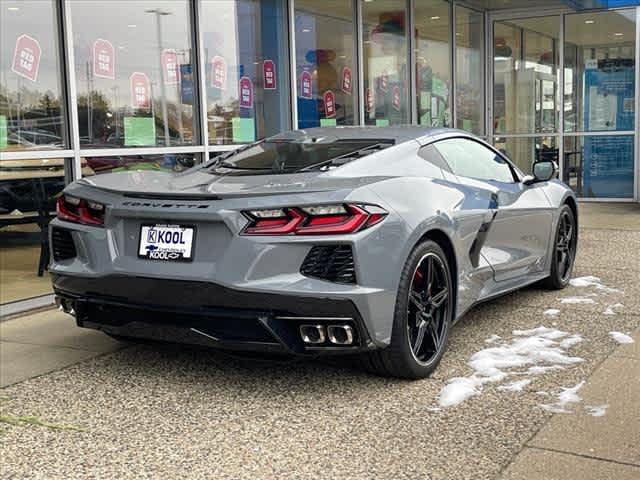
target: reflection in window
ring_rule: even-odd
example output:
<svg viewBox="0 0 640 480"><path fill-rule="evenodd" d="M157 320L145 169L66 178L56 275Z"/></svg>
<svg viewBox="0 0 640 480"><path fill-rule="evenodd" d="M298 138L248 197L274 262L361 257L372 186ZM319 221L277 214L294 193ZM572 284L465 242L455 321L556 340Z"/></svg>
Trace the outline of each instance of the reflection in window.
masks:
<svg viewBox="0 0 640 480"><path fill-rule="evenodd" d="M201 0L201 25L207 65L206 69L207 117L210 144L250 143L257 139L272 135L288 128L290 110L288 76L289 61L286 54L287 34L285 0Z"/></svg>
<svg viewBox="0 0 640 480"><path fill-rule="evenodd" d="M367 125L385 126L391 124L409 123L407 46L406 29L407 22L406 1L400 0L382 0L362 3L364 53L364 93L365 121Z"/></svg>
<svg viewBox="0 0 640 480"><path fill-rule="evenodd" d="M482 134L484 130L483 125L483 100L484 96L483 87L483 67L484 61L481 54L483 39L483 14L457 5L456 10L456 87L456 127L477 134Z"/></svg>
<svg viewBox="0 0 640 480"><path fill-rule="evenodd" d="M19 151L29 149L41 149L62 148L66 146L64 123L64 113L60 73L61 69L56 21L56 13L53 0L3 0L1 5L0 20L0 151Z"/></svg>
<svg viewBox="0 0 640 480"><path fill-rule="evenodd" d="M505 154L520 170L526 174L532 174L532 165L534 161L551 160L559 164L559 152L557 144L557 139L554 137L497 137L494 141L494 146Z"/></svg>
<svg viewBox="0 0 640 480"><path fill-rule="evenodd" d="M466 177L490 181L496 181L506 183L510 183L514 182L514 178L511 167L508 164L502 157L489 148L478 142L463 138L452 138L439 141L434 144L440 153L444 158L454 174Z"/></svg>
<svg viewBox="0 0 640 480"><path fill-rule="evenodd" d="M608 131L633 130L635 114L635 10L622 10L597 13L570 15L565 16L565 131Z"/></svg>
<svg viewBox="0 0 640 480"><path fill-rule="evenodd" d="M418 123L427 126L451 126L450 98L451 98L449 28L449 3L442 0L418 1L415 6L417 91L418 113Z"/></svg>
<svg viewBox="0 0 640 480"><path fill-rule="evenodd" d="M129 147L190 145L194 143L194 109L198 106L194 95L194 77L188 2L184 0L168 0L156 3L138 0L119 2L117 8L110 2L98 2L91 0L74 0L70 5L73 28L76 82L78 94L78 107L80 138L82 147Z"/></svg>
<svg viewBox="0 0 640 480"><path fill-rule="evenodd" d="M107 173L148 171L182 172L194 166L199 161L200 155L193 153L181 154L170 153L161 154L141 155L134 155L98 156L88 157L81 159L84 165L83 172L83 176L97 175Z"/></svg>
<svg viewBox="0 0 640 480"><path fill-rule="evenodd" d="M316 126L351 125L358 121L355 117L357 93L356 82L356 66L354 48L354 34L353 5L351 0L336 0L319 2L315 0L296 0L295 5L296 71L298 119L298 128L307 128Z"/></svg>
<svg viewBox="0 0 640 480"><path fill-rule="evenodd" d="M494 128L497 133L531 133L556 131L558 114L557 97L559 70L559 54L558 49L560 20L558 16L503 21L494 23Z"/></svg>
<svg viewBox="0 0 640 480"><path fill-rule="evenodd" d="M634 191L634 137L630 135L611 136L564 137L564 154L563 181L569 185L576 193L580 197L617 198L632 198Z"/></svg>

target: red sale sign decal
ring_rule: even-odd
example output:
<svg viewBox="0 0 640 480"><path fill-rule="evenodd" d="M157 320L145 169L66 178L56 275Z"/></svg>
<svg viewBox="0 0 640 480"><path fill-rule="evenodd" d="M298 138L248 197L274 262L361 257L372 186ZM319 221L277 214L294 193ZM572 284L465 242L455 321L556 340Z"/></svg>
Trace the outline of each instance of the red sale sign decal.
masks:
<svg viewBox="0 0 640 480"><path fill-rule="evenodd" d="M13 61L11 69L15 73L34 82L37 80L39 66L41 55L41 48L37 40L25 34L17 37L14 53Z"/></svg>
<svg viewBox="0 0 640 480"><path fill-rule="evenodd" d="M387 71L385 70L379 78L379 89L383 92L387 92L388 90L388 80L389 80Z"/></svg>
<svg viewBox="0 0 640 480"><path fill-rule="evenodd" d="M239 82L240 98L240 108L253 108L253 83L251 79L246 76L241 77Z"/></svg>
<svg viewBox="0 0 640 480"><path fill-rule="evenodd" d="M95 77L111 79L115 79L115 50L112 44L108 40L98 39L93 43L93 72Z"/></svg>
<svg viewBox="0 0 640 480"><path fill-rule="evenodd" d="M302 72L300 79L301 89L301 95L300 93L301 98L310 99L312 98L312 76L310 72L306 70Z"/></svg>
<svg viewBox="0 0 640 480"><path fill-rule="evenodd" d="M342 73L342 79L341 90L345 93L350 95L352 92L352 72L350 68L348 67L344 67Z"/></svg>
<svg viewBox="0 0 640 480"><path fill-rule="evenodd" d="M149 109L151 105L150 84L149 79L145 73L139 72L134 72L130 77L131 100L131 104L133 108Z"/></svg>
<svg viewBox="0 0 640 480"><path fill-rule="evenodd" d="M276 90L277 86L275 64L273 60L268 59L263 61L263 74L264 90Z"/></svg>
<svg viewBox="0 0 640 480"><path fill-rule="evenodd" d="M399 86L394 86L393 90L392 91L392 105L395 110L400 111L401 109L401 95Z"/></svg>
<svg viewBox="0 0 640 480"><path fill-rule="evenodd" d="M166 49L162 51L161 61L162 60L163 75L163 79L166 85L174 85L178 84L180 79L179 76L178 59L176 51L172 49Z"/></svg>
<svg viewBox="0 0 640 480"><path fill-rule="evenodd" d="M365 96L366 110L367 112L371 112L374 111L375 107L375 99L374 94L371 88L367 88L365 92Z"/></svg>
<svg viewBox="0 0 640 480"><path fill-rule="evenodd" d="M211 62L211 83L212 87L221 90L226 90L227 69L226 61L223 57L219 56L214 56Z"/></svg>
<svg viewBox="0 0 640 480"><path fill-rule="evenodd" d="M323 98L325 109L325 116L328 118L334 117L336 113L335 97L334 93L330 90L329 90L324 93Z"/></svg>

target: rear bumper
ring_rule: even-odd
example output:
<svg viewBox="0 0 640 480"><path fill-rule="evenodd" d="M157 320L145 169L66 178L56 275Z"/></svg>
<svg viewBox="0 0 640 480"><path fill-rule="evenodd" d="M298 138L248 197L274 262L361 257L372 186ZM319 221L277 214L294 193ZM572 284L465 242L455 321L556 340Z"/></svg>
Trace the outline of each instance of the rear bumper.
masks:
<svg viewBox="0 0 640 480"><path fill-rule="evenodd" d="M206 282L112 275L96 278L62 275L53 273L52 278L57 300L68 310L73 309L78 326L100 330L111 334L209 346L226 349L257 351L303 355L353 353L376 348L354 303L347 299L333 299L241 291ZM349 345L334 345L328 340L320 345L306 345L301 338L298 327L305 324L324 325L349 325L355 332L353 344Z"/></svg>

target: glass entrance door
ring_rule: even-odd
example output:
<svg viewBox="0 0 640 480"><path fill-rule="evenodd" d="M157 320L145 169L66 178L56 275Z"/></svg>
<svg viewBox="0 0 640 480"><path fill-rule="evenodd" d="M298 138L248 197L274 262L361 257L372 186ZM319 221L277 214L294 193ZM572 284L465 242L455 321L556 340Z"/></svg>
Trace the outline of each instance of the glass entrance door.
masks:
<svg viewBox="0 0 640 480"><path fill-rule="evenodd" d="M605 199L633 199L638 173L635 168L636 156L636 8L585 13L568 13L526 18L509 18L504 14L492 18L492 121L490 125L493 142L513 159L523 171L530 174L532 162L538 159L552 159L560 163L562 179L582 198Z"/></svg>

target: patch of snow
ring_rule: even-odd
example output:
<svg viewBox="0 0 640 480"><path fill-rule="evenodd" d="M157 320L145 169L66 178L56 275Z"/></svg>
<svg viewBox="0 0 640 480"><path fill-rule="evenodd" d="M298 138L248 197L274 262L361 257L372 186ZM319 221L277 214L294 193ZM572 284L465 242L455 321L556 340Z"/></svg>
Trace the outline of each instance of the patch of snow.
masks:
<svg viewBox="0 0 640 480"><path fill-rule="evenodd" d="M605 415L608 407L607 403L603 405L595 406L586 406L587 412L590 415L596 417L600 417Z"/></svg>
<svg viewBox="0 0 640 480"><path fill-rule="evenodd" d="M498 335L494 334L485 340L485 343L494 343L503 338Z"/></svg>
<svg viewBox="0 0 640 480"><path fill-rule="evenodd" d="M549 393L545 391L536 391L535 394L542 396L549 396Z"/></svg>
<svg viewBox="0 0 640 480"><path fill-rule="evenodd" d="M564 304L595 304L596 302L592 298L585 296L574 296L572 297L567 297L560 299L561 303Z"/></svg>
<svg viewBox="0 0 640 480"><path fill-rule="evenodd" d="M560 313L560 311L559 309L551 308L546 310L543 313L543 315L556 316Z"/></svg>
<svg viewBox="0 0 640 480"><path fill-rule="evenodd" d="M618 308L622 308L623 306L623 304L619 303L615 303L617 304L610 305L607 307L603 313L605 315L616 315L616 313L615 309Z"/></svg>
<svg viewBox="0 0 640 480"><path fill-rule="evenodd" d="M458 377L451 379L445 387L441 391L438 399L440 407L448 407L458 405L472 396L480 394L482 383L477 377L473 376L474 377Z"/></svg>
<svg viewBox="0 0 640 480"><path fill-rule="evenodd" d="M550 404L542 404L540 407L553 413L574 413L566 408L568 404L574 403L578 403L582 401L581 397L577 393L580 388L584 385L585 381L582 381L573 387L567 388L561 387L562 391L557 396L557 402Z"/></svg>
<svg viewBox="0 0 640 480"><path fill-rule="evenodd" d="M439 407L451 407L481 393L485 384L503 381L508 375L535 375L545 373L550 370L563 368L567 366L582 362L583 358L567 355L567 349L583 339L578 335L573 335L557 329L541 326L530 330L513 330L514 338L499 345L488 346L472 355L468 362L473 370L473 374L467 377L457 377L450 380L441 391L438 398ZM526 378L504 386L499 390L514 391L520 391L533 380ZM518 371L524 367L529 369L524 372Z"/></svg>
<svg viewBox="0 0 640 480"><path fill-rule="evenodd" d="M530 379L526 379L518 381L517 381L510 383L509 384L497 387L499 389L497 390L507 391L518 392L522 391L525 387L531 383L533 381Z"/></svg>
<svg viewBox="0 0 640 480"><path fill-rule="evenodd" d="M574 334L566 338L561 341L560 346L561 348L568 349L577 344L583 341L583 340L582 336L578 334Z"/></svg>
<svg viewBox="0 0 640 480"><path fill-rule="evenodd" d="M573 286L578 288L587 287L594 287L599 290L603 291L607 293L619 292L620 290L603 285L599 277L591 276L580 277L571 279L569 283Z"/></svg>
<svg viewBox="0 0 640 480"><path fill-rule="evenodd" d="M555 413L569 414L573 412L564 408L560 407L555 404L541 404L540 407L550 412Z"/></svg>
<svg viewBox="0 0 640 480"><path fill-rule="evenodd" d="M599 277L591 276L585 276L581 277L573 278L569 282L571 286L578 287L584 287L601 285L601 280Z"/></svg>
<svg viewBox="0 0 640 480"><path fill-rule="evenodd" d="M634 339L630 336L624 333L615 331L612 331L608 333L614 340L621 344L630 344L634 343Z"/></svg>

